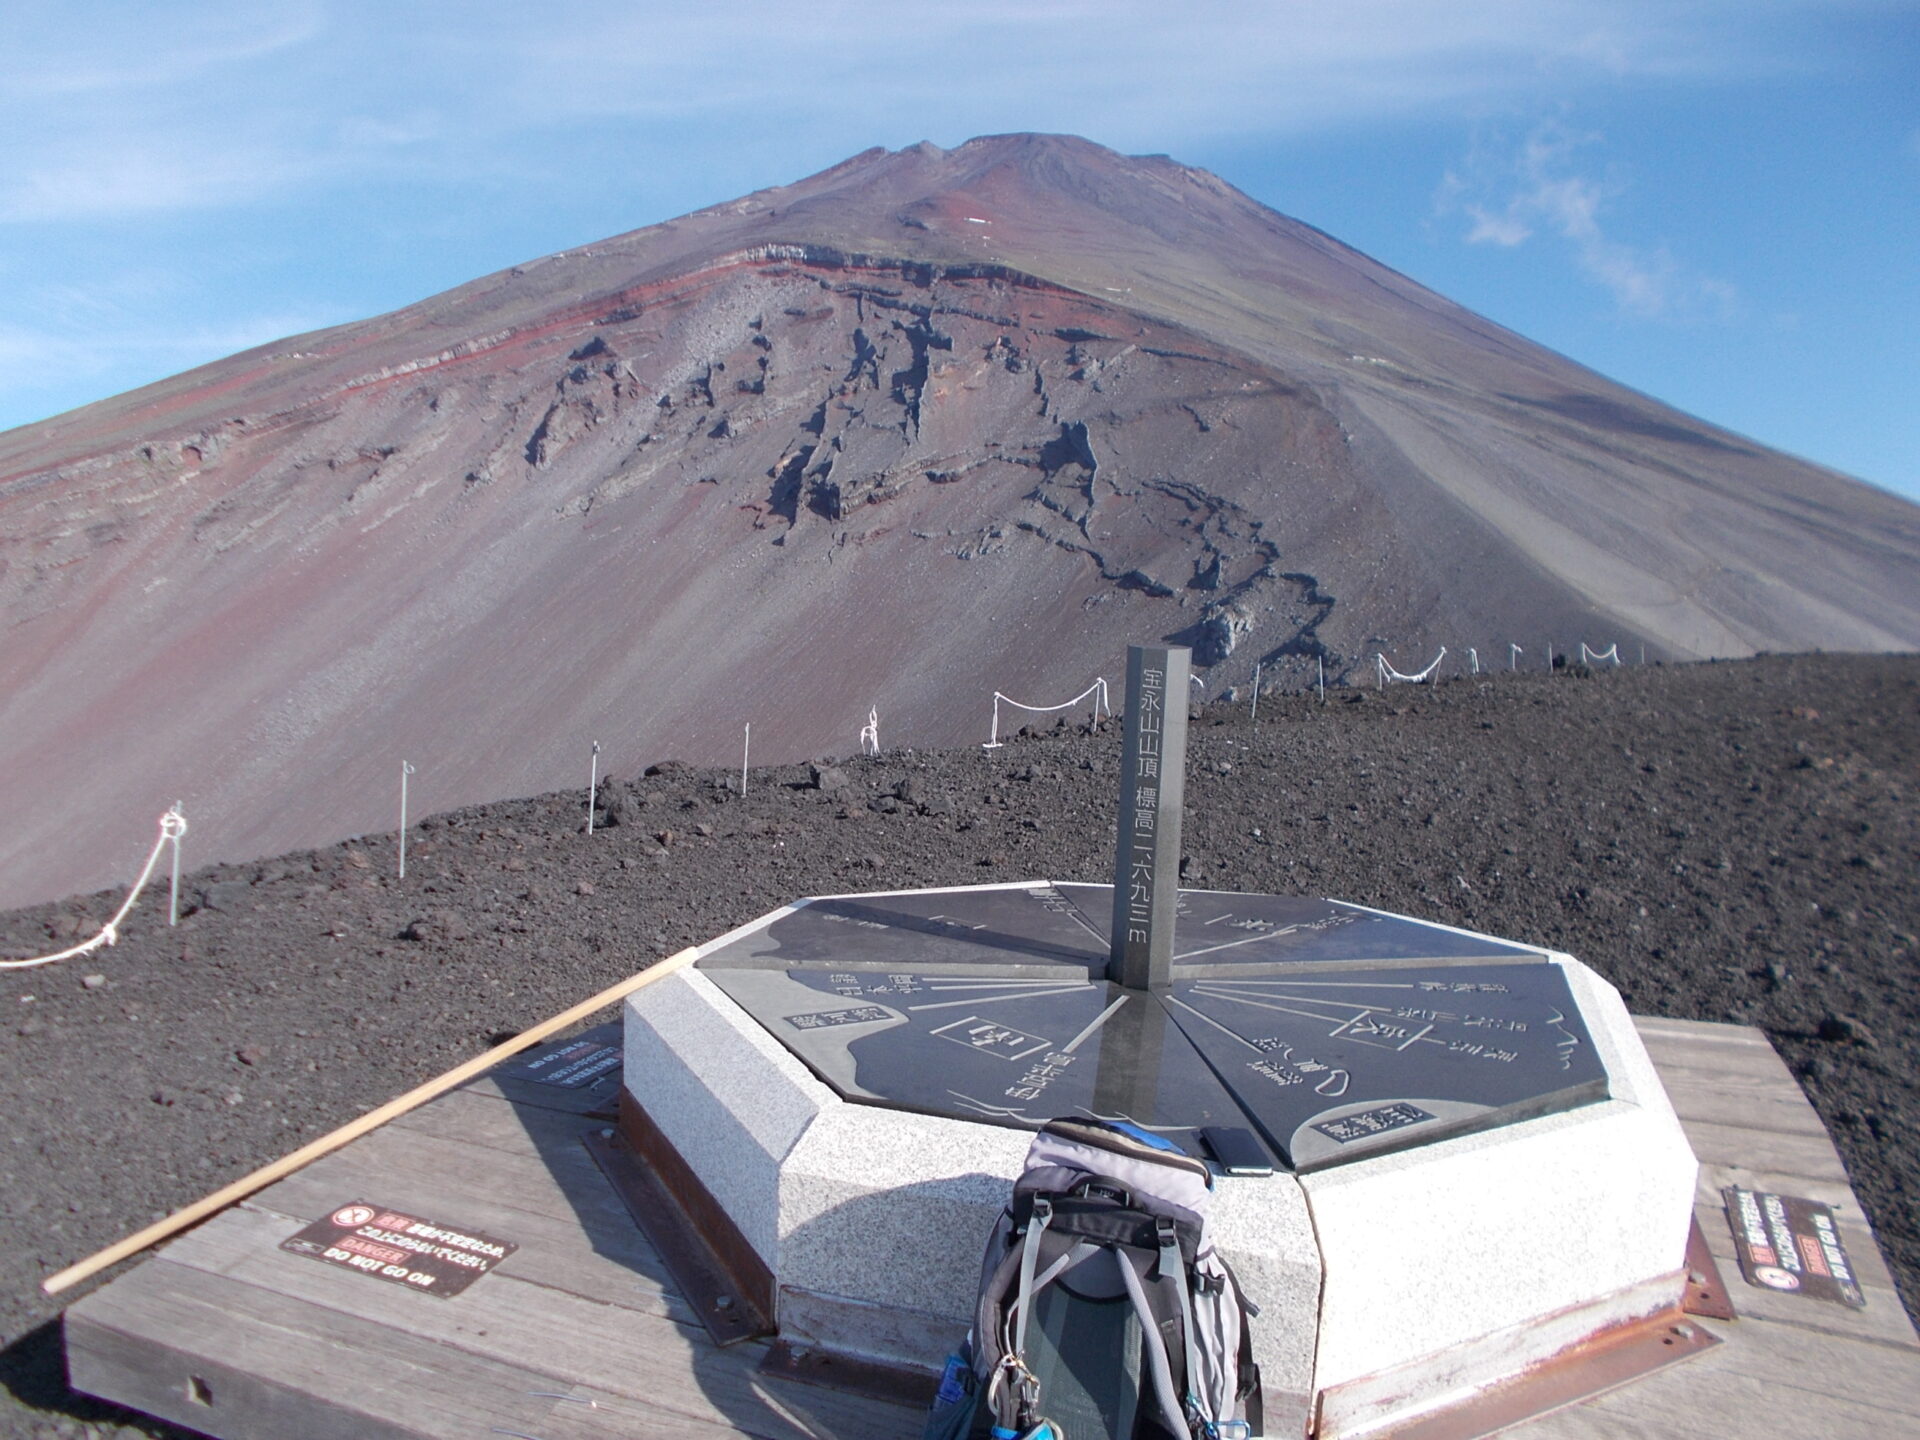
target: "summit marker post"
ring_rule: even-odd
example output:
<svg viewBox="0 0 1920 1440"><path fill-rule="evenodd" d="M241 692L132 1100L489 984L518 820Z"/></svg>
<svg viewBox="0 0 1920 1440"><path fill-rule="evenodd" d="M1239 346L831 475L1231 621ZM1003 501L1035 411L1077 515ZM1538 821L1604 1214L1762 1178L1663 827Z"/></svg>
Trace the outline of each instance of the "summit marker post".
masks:
<svg viewBox="0 0 1920 1440"><path fill-rule="evenodd" d="M1170 984L1175 913L1177 909L1189 698L1190 650L1184 647L1129 646L1127 690L1115 865L1109 979L1133 990L1163 989Z"/></svg>

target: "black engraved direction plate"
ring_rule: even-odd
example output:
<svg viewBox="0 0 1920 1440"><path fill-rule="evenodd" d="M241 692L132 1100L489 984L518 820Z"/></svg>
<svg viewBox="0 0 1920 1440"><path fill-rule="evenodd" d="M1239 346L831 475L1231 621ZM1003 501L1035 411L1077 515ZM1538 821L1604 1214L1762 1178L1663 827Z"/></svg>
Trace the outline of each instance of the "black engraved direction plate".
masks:
<svg viewBox="0 0 1920 1440"><path fill-rule="evenodd" d="M1173 972L1176 978L1202 969L1213 975L1241 965L1266 972L1276 960L1293 965L1348 965L1356 961L1483 960L1540 961L1542 952L1495 938L1419 922L1336 901L1304 897L1187 890L1179 893ZM1102 916L1107 886L1062 884L1051 887L1090 917ZM1100 935L1105 944L1104 918Z"/></svg>
<svg viewBox="0 0 1920 1440"><path fill-rule="evenodd" d="M711 970L709 956L700 963L713 980L843 1097L980 1121L1035 1127L1056 1116L1073 1115L1132 1120L1156 1129L1184 1130L1204 1124L1241 1124L1241 1110L1155 998L1091 978L1085 967L1032 978L986 964L927 975L847 969Z"/></svg>
<svg viewBox="0 0 1920 1440"><path fill-rule="evenodd" d="M1296 1170L1557 1110L1606 1096L1606 1078L1560 968L1551 964L1461 964L1440 968L1428 965L1334 971L1316 968L1291 976L1234 976L1177 981L1167 1001L1176 1021L1257 1122L1261 1131Z"/></svg>
<svg viewBox="0 0 1920 1440"><path fill-rule="evenodd" d="M1109 886L1033 884L1009 887L838 897L802 902L701 959L700 969L845 1099L1026 1128L1063 1114L1124 1118L1166 1133L1222 1124L1255 1129L1282 1164L1305 1170L1604 1099L1607 1080L1561 969L1527 947L1322 899L1182 891L1170 989L1129 990L1107 980Z"/></svg>

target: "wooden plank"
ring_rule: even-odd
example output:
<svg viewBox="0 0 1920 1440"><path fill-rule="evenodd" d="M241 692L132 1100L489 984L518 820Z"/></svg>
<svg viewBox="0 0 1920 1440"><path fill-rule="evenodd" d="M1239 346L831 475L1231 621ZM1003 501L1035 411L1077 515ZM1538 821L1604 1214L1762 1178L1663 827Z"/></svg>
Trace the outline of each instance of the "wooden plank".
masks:
<svg viewBox="0 0 1920 1440"><path fill-rule="evenodd" d="M1758 1027L1723 1022L1699 1021L1653 1016L1630 1016L1632 1022L1645 1044L1671 1042L1694 1048L1709 1047L1718 1050L1743 1050L1775 1055L1772 1044Z"/></svg>
<svg viewBox="0 0 1920 1440"><path fill-rule="evenodd" d="M1851 1193L1849 1180L1838 1154L1824 1134L1793 1133L1683 1118L1682 1126L1701 1164L1726 1168L1761 1169L1771 1173L1805 1177ZM1857 1204L1849 1200L1848 1211L1860 1213Z"/></svg>
<svg viewBox="0 0 1920 1440"><path fill-rule="evenodd" d="M634 1223L621 1200L576 1140L551 1156L515 1155L415 1131L389 1130L335 1154L250 1201L260 1209L306 1221L325 1215L346 1200L361 1199L415 1213L441 1223L483 1231L521 1247L496 1269L596 1300L689 1321L694 1318L657 1253Z"/></svg>
<svg viewBox="0 0 1920 1440"><path fill-rule="evenodd" d="M1675 1064L1716 1073L1735 1083L1792 1081L1790 1072L1763 1033L1750 1027L1705 1025L1700 1023L1652 1022L1638 1021L1636 1030L1655 1068L1662 1071Z"/></svg>
<svg viewBox="0 0 1920 1440"><path fill-rule="evenodd" d="M426 1107L395 1120L389 1128L457 1138L463 1143L523 1155L541 1153L544 1146L559 1146L558 1137L566 1137L565 1145L577 1145L583 1136L610 1128L610 1122L598 1116L528 1105L482 1089L470 1088L450 1093Z"/></svg>
<svg viewBox="0 0 1920 1440"><path fill-rule="evenodd" d="M1856 1336L1817 1331L1797 1323L1780 1323L1757 1318L1733 1322L1742 1326L1741 1343L1715 1355L1713 1369L1787 1387L1796 1393L1852 1399L1897 1411L1911 1420L1909 1435L1920 1435L1920 1355L1907 1347L1874 1344Z"/></svg>
<svg viewBox="0 0 1920 1440"><path fill-rule="evenodd" d="M755 1375L752 1380L753 1401L765 1412L735 1419L743 1434L817 1437L821 1440L903 1440L920 1435L926 1421L924 1408L907 1408L810 1386L767 1381ZM596 1410L571 1417L582 1440L631 1440L657 1434L652 1408L618 1397L602 1397ZM540 1431L540 1440L571 1440L567 1437L552 1437ZM762 1347L743 1347L758 1354ZM711 1437L710 1427L700 1435ZM599 1394L583 1388L582 1394Z"/></svg>
<svg viewBox="0 0 1920 1440"><path fill-rule="evenodd" d="M1790 1091L1784 1090L1779 1077L1755 1074L1728 1076L1707 1066L1656 1061L1656 1068L1676 1112L1683 1122L1696 1121L1825 1138L1828 1132L1796 1086Z"/></svg>
<svg viewBox="0 0 1920 1440"><path fill-rule="evenodd" d="M915 1432L919 1421L895 1408L822 1393L794 1399L758 1378L743 1358L725 1363L734 1372L718 1405L700 1414L654 1400L642 1402L498 1358L480 1359L400 1330L375 1325L272 1292L157 1260L74 1306L69 1324L76 1386L226 1440L461 1440L507 1432L553 1440L710 1440L717 1435L747 1435L763 1440L815 1439L885 1440ZM696 1355L688 1374L654 1376L663 1387L699 1397L711 1377L706 1360ZM186 1399L192 1380L202 1381L209 1404Z"/></svg>
<svg viewBox="0 0 1920 1440"><path fill-rule="evenodd" d="M285 1219L248 1209L232 1211L171 1245L154 1265L216 1277L232 1288L227 1304L288 1314L284 1301L306 1307L299 1324L311 1332L376 1331L434 1345L449 1353L551 1377L550 1390L577 1387L652 1411L724 1426L752 1415L751 1433L784 1439L809 1432L774 1413L757 1395L764 1382L754 1372L762 1347L748 1345L717 1351L697 1326L591 1300L508 1274L504 1264L450 1301L428 1296L276 1249L289 1230ZM892 1408L836 1396L836 1406L856 1434L897 1435L897 1431L866 1428L860 1416L885 1413L897 1425Z"/></svg>
<svg viewBox="0 0 1920 1440"><path fill-rule="evenodd" d="M565 1380L496 1359L482 1360L400 1331L384 1333L163 1260L152 1260L70 1307L65 1322L70 1381L76 1388L227 1440L466 1440L502 1427L561 1440L541 1425L555 1405L535 1392L564 1390Z"/></svg>
<svg viewBox="0 0 1920 1440"><path fill-rule="evenodd" d="M1912 1440L1915 1420L1901 1409L1865 1397L1803 1392L1791 1379L1756 1376L1722 1368L1719 1360L1730 1343L1670 1370L1507 1432L1521 1440L1708 1440L1712 1437L1776 1437L1780 1440ZM1794 1363L1791 1353L1781 1363Z"/></svg>
<svg viewBox="0 0 1920 1440"><path fill-rule="evenodd" d="M1800 1195L1829 1205L1844 1225L1865 1226L1864 1215L1849 1185L1844 1181L1745 1165L1729 1165L1702 1160L1696 1184L1696 1206L1719 1204L1722 1187L1736 1185L1750 1189Z"/></svg>

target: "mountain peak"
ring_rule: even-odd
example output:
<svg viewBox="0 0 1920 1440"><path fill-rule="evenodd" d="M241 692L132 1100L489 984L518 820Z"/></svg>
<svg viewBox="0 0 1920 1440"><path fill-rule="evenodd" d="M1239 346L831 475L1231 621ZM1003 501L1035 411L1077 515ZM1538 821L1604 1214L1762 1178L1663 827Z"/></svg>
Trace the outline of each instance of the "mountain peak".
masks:
<svg viewBox="0 0 1920 1440"><path fill-rule="evenodd" d="M1447 646L1450 664L1505 661L1509 644L1664 658L1920 646L1920 508L1712 428L1533 345L1201 171L1064 135L1007 135L866 151L814 176L479 279L391 314L261 348L0 438L0 684L2 904L108 883L114 866L67 818L188 802L198 854L231 858L282 852L388 826L392 761L408 756L433 808L572 784L575 736L607 737L614 773L660 758L732 760L747 722L761 761L849 752L871 707L894 744L971 742L995 691L1050 705L1115 669L1129 641L1189 643L1210 689L1369 680L1377 655L1410 674Z"/></svg>

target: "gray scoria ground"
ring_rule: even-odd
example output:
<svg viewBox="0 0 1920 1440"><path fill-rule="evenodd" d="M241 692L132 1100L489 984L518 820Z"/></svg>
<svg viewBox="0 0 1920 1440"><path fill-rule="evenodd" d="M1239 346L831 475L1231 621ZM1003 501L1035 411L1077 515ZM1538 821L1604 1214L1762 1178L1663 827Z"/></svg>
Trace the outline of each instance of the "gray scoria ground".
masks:
<svg viewBox="0 0 1920 1440"><path fill-rule="evenodd" d="M407 881L393 877L393 835L192 875L198 909L168 931L162 904L144 903L116 950L49 969L0 973L0 1042L5 1044L0 1240L0 1433L10 1436L178 1434L67 1393L61 1378L56 1305L38 1294L38 1279L663 955L807 893L1048 877L1102 881L1108 868L1118 738L1112 727L1052 729L997 749L888 754L844 763L845 788L813 788L806 765L755 772L744 801L720 774L676 767L615 785L621 822L584 836L579 793L491 805L425 820L412 837ZM1191 732L1187 883L1340 897L1572 951L1613 980L1634 1012L1761 1025L1778 1046L1832 1130L1912 1310L1920 1305L1920 908L1912 884L1920 842L1920 658L1804 656L1682 667L1458 680L1431 688L1266 699L1256 728L1242 705L1205 711ZM0 948L24 956L89 933L120 900L116 891L0 916Z"/></svg>

